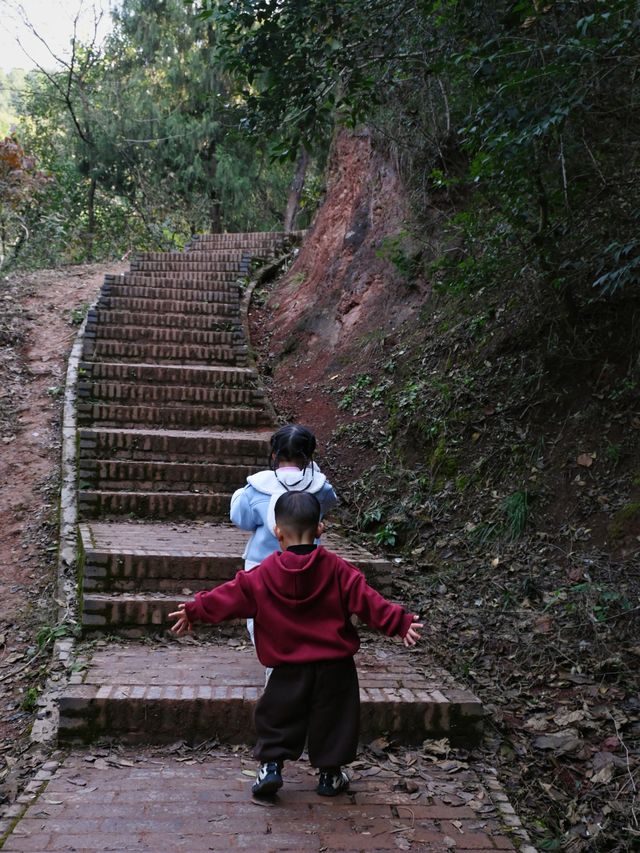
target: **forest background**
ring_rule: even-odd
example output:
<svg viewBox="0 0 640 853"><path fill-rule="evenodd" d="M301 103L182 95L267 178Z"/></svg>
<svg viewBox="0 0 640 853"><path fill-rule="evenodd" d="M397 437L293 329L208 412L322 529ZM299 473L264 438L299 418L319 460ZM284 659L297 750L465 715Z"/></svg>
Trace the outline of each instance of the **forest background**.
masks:
<svg viewBox="0 0 640 853"><path fill-rule="evenodd" d="M638 808L640 545L640 241L638 69L640 61L639 5L629 0L547 2L535 0L345 0L341 2L124 0L115 10L112 32L103 43L75 40L65 61L9 81L15 130L0 146L0 231L3 271L118 258L137 248L181 248L196 231L277 229L314 224L306 246L283 281L256 291L254 325L261 332L260 363L282 415L314 420L353 527L378 548L391 549L404 569L403 595L421 596L433 633L432 653L480 695L489 713L485 759L497 767L540 850L632 850L640 837Z"/></svg>

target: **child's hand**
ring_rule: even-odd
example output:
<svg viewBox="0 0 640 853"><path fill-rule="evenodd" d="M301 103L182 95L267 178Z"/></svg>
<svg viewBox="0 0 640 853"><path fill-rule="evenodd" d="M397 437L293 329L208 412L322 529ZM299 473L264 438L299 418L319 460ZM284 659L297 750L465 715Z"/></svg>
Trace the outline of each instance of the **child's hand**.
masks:
<svg viewBox="0 0 640 853"><path fill-rule="evenodd" d="M192 625L187 616L185 610L185 605L180 603L178 611L169 614L168 618L177 620L171 629L172 632L179 636L185 633L192 631Z"/></svg>
<svg viewBox="0 0 640 853"><path fill-rule="evenodd" d="M417 629L423 628L423 623L419 622L412 622L406 634L403 639L404 647L410 647L415 646L417 642L421 637L421 633Z"/></svg>

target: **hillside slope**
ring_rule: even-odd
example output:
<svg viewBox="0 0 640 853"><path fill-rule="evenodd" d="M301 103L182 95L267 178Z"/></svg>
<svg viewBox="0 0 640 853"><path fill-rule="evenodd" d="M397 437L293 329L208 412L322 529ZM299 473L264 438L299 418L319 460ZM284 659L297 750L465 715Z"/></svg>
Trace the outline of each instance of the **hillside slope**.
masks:
<svg viewBox="0 0 640 853"><path fill-rule="evenodd" d="M413 225L397 165L364 132L340 134L335 141L325 199L302 250L284 277L259 291L252 310L253 341L279 413L315 428L323 450L322 461L343 497L342 523L399 556L398 595L411 596L429 614L433 643L443 662L478 691L491 712L487 749L512 788L542 849L629 850L640 831L634 811L640 708L637 686L640 568L640 298L627 294L607 303L584 298L570 316L551 294L524 285L517 293L497 281L477 291L440 288L437 258L459 249L445 235L446 206L434 198L420 225Z"/></svg>

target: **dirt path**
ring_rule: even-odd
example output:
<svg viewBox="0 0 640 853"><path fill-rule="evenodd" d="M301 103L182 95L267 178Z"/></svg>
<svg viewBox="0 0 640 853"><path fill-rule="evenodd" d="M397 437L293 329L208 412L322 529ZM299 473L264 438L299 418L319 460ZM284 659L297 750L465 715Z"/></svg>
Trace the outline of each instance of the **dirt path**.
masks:
<svg viewBox="0 0 640 853"><path fill-rule="evenodd" d="M106 272L118 272L125 265L110 263L12 275L0 283L0 803L16 751L21 749L21 739L30 726L36 705L38 686L42 681L44 655L30 664L30 658L37 646L37 634L51 624L54 612L61 404L67 356L85 309L96 297Z"/></svg>

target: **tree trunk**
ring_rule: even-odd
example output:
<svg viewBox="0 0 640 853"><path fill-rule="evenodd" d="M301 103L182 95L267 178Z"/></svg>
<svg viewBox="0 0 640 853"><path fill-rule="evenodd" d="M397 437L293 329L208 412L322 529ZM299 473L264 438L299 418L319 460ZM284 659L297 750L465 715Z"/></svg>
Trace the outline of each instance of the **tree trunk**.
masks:
<svg viewBox="0 0 640 853"><path fill-rule="evenodd" d="M221 233L222 229L222 207L221 202L217 195L216 184L215 180L217 171L216 140L209 140L201 154L209 182L208 192L209 206L209 227L211 233Z"/></svg>
<svg viewBox="0 0 640 853"><path fill-rule="evenodd" d="M289 232L295 229L296 221L299 213L300 201L304 186L309 159L308 153L304 145L302 145L299 152L294 175L290 189L284 219L284 231Z"/></svg>
<svg viewBox="0 0 640 853"><path fill-rule="evenodd" d="M95 178L91 178L87 200L88 218L88 231L86 237L87 252L86 253L87 261L91 262L94 258L94 244L96 220L95 211L95 197L97 182Z"/></svg>
<svg viewBox="0 0 640 853"><path fill-rule="evenodd" d="M221 201L216 197L214 189L210 194L210 230L212 234L221 233L222 229L222 216Z"/></svg>

